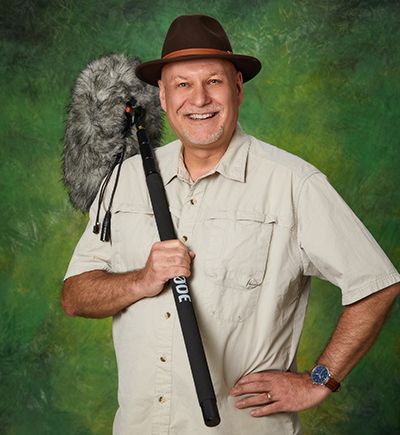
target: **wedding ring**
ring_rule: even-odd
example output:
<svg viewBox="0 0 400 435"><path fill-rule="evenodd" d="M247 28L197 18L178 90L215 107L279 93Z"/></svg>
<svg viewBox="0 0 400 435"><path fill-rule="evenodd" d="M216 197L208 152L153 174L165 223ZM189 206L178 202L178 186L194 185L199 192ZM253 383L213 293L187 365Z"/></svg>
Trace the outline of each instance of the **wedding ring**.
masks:
<svg viewBox="0 0 400 435"><path fill-rule="evenodd" d="M267 397L270 402L272 402L272 397L270 393L267 393Z"/></svg>

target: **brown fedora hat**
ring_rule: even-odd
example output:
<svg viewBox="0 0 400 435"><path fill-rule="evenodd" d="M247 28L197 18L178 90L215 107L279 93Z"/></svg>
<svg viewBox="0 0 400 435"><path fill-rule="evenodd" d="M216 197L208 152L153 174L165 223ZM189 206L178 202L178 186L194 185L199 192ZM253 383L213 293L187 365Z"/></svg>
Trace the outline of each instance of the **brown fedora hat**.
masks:
<svg viewBox="0 0 400 435"><path fill-rule="evenodd" d="M219 22L215 19L209 16L203 15L182 15L175 19L170 26L165 39L162 51L161 59L142 63L136 69L136 74L139 79L153 86L158 86L158 81L161 77L161 70L166 64L178 61L206 58L214 58L225 59L233 63L238 71L242 73L244 82L248 81L257 75L261 68L261 62L254 57L243 55L233 54L230 42L224 30Z"/></svg>

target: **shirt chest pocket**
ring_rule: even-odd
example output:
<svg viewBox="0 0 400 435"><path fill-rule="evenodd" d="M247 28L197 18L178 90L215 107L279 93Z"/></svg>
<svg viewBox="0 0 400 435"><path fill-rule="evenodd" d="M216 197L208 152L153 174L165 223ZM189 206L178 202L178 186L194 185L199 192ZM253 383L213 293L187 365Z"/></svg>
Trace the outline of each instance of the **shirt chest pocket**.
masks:
<svg viewBox="0 0 400 435"><path fill-rule="evenodd" d="M261 213L249 211L220 211L209 216L205 223L207 235L207 249L205 265L205 276L204 303L209 314L222 320L233 322L242 322L252 314L257 302L261 285L264 279L273 229L273 221Z"/></svg>
<svg viewBox="0 0 400 435"><path fill-rule="evenodd" d="M153 244L159 240L153 212L151 208L144 205L126 204L120 204L116 209L112 218L112 230L111 235L114 253L115 267L116 271L124 271L138 269L144 267Z"/></svg>

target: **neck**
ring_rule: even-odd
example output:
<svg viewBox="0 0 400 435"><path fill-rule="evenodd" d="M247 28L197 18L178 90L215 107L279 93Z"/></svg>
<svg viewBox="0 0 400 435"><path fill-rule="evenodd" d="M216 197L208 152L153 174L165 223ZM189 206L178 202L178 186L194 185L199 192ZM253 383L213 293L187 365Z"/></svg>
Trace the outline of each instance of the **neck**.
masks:
<svg viewBox="0 0 400 435"><path fill-rule="evenodd" d="M220 148L216 151L208 149L193 149L184 147L183 156L185 165L193 181L194 181L210 172L218 163L221 159L225 153L228 146Z"/></svg>

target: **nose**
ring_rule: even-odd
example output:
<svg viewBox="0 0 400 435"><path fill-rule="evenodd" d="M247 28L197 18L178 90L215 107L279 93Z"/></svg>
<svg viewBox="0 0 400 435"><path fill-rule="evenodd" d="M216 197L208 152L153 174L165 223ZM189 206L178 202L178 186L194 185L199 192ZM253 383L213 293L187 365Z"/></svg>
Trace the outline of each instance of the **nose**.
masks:
<svg viewBox="0 0 400 435"><path fill-rule="evenodd" d="M211 98L207 91L207 90L203 84L201 84L193 87L190 98L190 103L198 107L202 107L210 103L211 102Z"/></svg>

